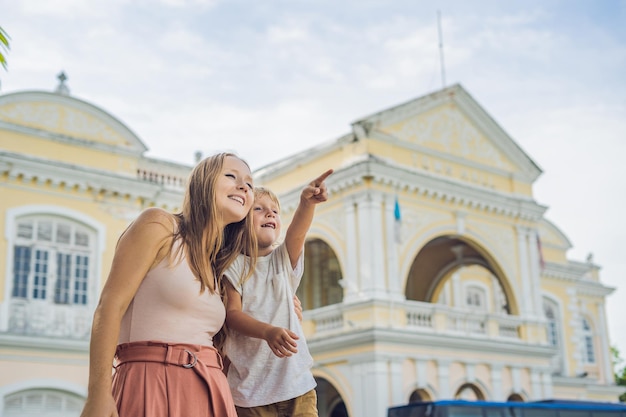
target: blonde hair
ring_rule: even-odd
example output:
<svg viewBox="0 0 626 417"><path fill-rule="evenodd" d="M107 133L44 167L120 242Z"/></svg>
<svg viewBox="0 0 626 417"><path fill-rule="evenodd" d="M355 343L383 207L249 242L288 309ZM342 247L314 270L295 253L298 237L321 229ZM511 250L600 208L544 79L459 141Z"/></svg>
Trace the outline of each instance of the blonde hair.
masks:
<svg viewBox="0 0 626 417"><path fill-rule="evenodd" d="M195 276L199 279L202 293L207 287L210 293L215 293L220 291L219 285L222 275L240 253L257 254L257 244L252 223L252 213L248 212L245 218L238 222L229 224L224 227L220 227L222 213L217 208L216 183L222 170L226 157L235 157L248 164L233 153L220 153L206 158L196 165L190 174L181 212L175 215L178 227L174 234L173 243L181 238L185 246L186 256L191 269ZM248 274L253 270L256 262L256 257L249 257ZM210 279L212 269L215 279Z"/></svg>
<svg viewBox="0 0 626 417"><path fill-rule="evenodd" d="M255 201L260 198L264 197L268 197L276 204L280 211L280 202L278 198L274 192L267 188L261 187L260 186L254 188L254 197Z"/></svg>

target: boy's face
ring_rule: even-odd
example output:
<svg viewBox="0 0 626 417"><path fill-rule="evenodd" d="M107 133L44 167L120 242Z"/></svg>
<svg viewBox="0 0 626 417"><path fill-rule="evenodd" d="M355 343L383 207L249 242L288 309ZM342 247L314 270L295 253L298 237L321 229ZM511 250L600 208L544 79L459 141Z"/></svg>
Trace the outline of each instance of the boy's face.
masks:
<svg viewBox="0 0 626 417"><path fill-rule="evenodd" d="M281 222L279 208L277 204L268 196L261 196L255 200L252 208L253 214L253 225L258 243L259 255L264 256L268 254L272 251L272 246L279 238L281 230Z"/></svg>

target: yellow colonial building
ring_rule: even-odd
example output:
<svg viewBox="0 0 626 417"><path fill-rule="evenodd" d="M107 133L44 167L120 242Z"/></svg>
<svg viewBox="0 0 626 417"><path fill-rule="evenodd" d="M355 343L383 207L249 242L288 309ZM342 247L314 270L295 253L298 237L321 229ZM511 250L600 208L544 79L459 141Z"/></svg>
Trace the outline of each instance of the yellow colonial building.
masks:
<svg viewBox="0 0 626 417"><path fill-rule="evenodd" d="M301 186L329 167L336 171L328 180L330 201L318 207L305 249L305 276L298 292L305 309L304 326L315 364L320 417L385 417L388 407L419 401L450 399L531 401L551 398L615 401L621 390L614 386L604 302L613 289L603 286L594 260L570 261L566 255L571 245L564 233L543 217L546 207L533 199L532 186L542 171L461 86L456 85L355 121L345 136L255 170L255 184L269 186L281 196L285 224L297 206ZM0 416L78 416L86 394L90 321L120 233L143 208L156 205L175 212L181 204L187 174L192 167L146 157L146 145L125 125L103 109L71 96L63 80L55 92L25 91L0 96L0 339Z"/></svg>

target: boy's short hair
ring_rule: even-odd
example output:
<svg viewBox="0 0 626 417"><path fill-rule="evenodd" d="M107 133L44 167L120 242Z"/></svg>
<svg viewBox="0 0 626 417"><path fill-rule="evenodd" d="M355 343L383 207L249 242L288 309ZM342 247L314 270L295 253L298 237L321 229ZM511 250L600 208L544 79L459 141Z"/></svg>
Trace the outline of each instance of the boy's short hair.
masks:
<svg viewBox="0 0 626 417"><path fill-rule="evenodd" d="M275 193L267 188L261 187L260 186L254 188L254 197L256 201L259 198L267 196L268 197L276 204L279 210L280 210L280 202L278 198Z"/></svg>

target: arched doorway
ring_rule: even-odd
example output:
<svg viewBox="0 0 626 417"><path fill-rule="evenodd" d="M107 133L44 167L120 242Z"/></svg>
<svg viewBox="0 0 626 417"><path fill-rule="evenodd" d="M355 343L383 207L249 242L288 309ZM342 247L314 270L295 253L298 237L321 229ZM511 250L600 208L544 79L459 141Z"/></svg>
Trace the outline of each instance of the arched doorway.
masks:
<svg viewBox="0 0 626 417"><path fill-rule="evenodd" d="M440 236L427 243L415 258L409 272L405 288L405 293L407 300L446 304L452 307L460 307L480 310L486 312L517 314L517 307L513 292L499 267L486 251L477 244L467 239L451 236Z"/></svg>
<svg viewBox="0 0 626 417"><path fill-rule="evenodd" d="M409 403L426 402L433 401L432 397L431 396L426 390L422 389L415 389L411 394L409 398Z"/></svg>
<svg viewBox="0 0 626 417"><path fill-rule="evenodd" d="M472 401L484 401L485 397L481 390L475 385L470 383L466 383L461 386L457 391L453 399L461 400Z"/></svg>
<svg viewBox="0 0 626 417"><path fill-rule="evenodd" d="M507 401L510 402L523 402L525 401L523 397L520 394L516 393L512 393L512 394L508 396Z"/></svg>
<svg viewBox="0 0 626 417"><path fill-rule="evenodd" d="M339 283L342 278L342 274L337 256L331 247L320 239L310 239L305 244L304 272L301 283L297 291L297 295L301 302L304 310L308 310L322 307L333 304L341 303L343 299L343 289Z"/></svg>
<svg viewBox="0 0 626 417"><path fill-rule="evenodd" d="M318 413L319 417L349 417L346 405L343 399L331 382L323 378L316 377L317 385L316 389Z"/></svg>

